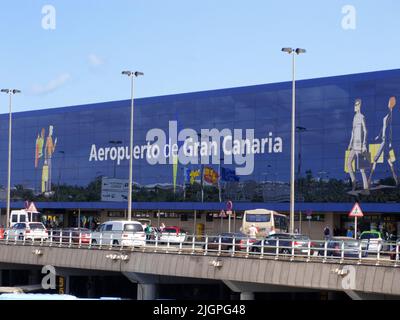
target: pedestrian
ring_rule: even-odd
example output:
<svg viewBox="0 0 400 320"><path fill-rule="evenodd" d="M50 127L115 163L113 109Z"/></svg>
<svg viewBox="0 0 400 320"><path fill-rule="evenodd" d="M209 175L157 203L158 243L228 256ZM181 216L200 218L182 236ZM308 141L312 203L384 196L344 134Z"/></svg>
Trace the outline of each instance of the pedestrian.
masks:
<svg viewBox="0 0 400 320"><path fill-rule="evenodd" d="M255 225L256 224L252 224L249 229L249 236L250 238L254 238L255 239L257 235L258 231L258 230Z"/></svg>
<svg viewBox="0 0 400 320"><path fill-rule="evenodd" d="M160 232L163 232L165 228L166 227L164 223L161 223L160 230Z"/></svg>
<svg viewBox="0 0 400 320"><path fill-rule="evenodd" d="M327 240L330 238L330 230L328 226L327 225L324 229L323 234L324 232L324 239Z"/></svg>
<svg viewBox="0 0 400 320"><path fill-rule="evenodd" d="M347 234L346 236L350 238L353 238L354 237L353 228L354 227L350 227L349 229L348 227Z"/></svg>
<svg viewBox="0 0 400 320"><path fill-rule="evenodd" d="M145 232L146 236L146 240L150 240L151 234L151 228L150 224L148 225L146 225Z"/></svg>

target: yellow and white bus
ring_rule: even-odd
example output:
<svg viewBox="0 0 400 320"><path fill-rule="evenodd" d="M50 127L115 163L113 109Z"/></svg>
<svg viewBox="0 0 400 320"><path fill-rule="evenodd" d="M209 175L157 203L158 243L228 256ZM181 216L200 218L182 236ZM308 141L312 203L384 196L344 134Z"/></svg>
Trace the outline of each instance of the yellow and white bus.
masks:
<svg viewBox="0 0 400 320"><path fill-rule="evenodd" d="M265 237L271 234L283 232L288 232L288 217L285 215L271 210L261 209L256 209L254 210L246 210L244 213L241 231L246 234L249 234L249 229L253 223L258 231L257 237Z"/></svg>

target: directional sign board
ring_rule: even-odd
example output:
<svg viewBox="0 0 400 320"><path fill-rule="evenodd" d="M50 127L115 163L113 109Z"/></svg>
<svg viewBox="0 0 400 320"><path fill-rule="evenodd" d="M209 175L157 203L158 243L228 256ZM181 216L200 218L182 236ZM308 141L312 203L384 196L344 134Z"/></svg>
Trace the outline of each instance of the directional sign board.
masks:
<svg viewBox="0 0 400 320"><path fill-rule="evenodd" d="M362 211L358 203L356 203L351 211L350 210L349 217L362 217L364 216Z"/></svg>
<svg viewBox="0 0 400 320"><path fill-rule="evenodd" d="M114 179L103 177L102 182L102 183L101 201L109 201L122 202L127 201L128 197L129 183L129 181L125 179Z"/></svg>

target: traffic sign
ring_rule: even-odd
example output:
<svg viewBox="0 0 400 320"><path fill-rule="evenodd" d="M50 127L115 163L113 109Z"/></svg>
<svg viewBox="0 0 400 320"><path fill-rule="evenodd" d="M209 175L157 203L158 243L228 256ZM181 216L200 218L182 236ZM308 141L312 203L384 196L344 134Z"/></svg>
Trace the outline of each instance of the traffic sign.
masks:
<svg viewBox="0 0 400 320"><path fill-rule="evenodd" d="M219 217L224 218L226 217L226 214L224 210L221 210Z"/></svg>
<svg viewBox="0 0 400 320"><path fill-rule="evenodd" d="M356 203L351 211L350 210L349 217L362 217L364 216L362 211L358 203Z"/></svg>
<svg viewBox="0 0 400 320"><path fill-rule="evenodd" d="M233 205L232 201L228 201L226 205L227 209L227 211L232 211L233 207Z"/></svg>
<svg viewBox="0 0 400 320"><path fill-rule="evenodd" d="M232 211L231 210L227 210L229 211L226 211L227 216L228 215L232 215Z"/></svg>
<svg viewBox="0 0 400 320"><path fill-rule="evenodd" d="M39 213L34 203L35 202L31 202L29 205L29 207L25 210L28 212L35 213Z"/></svg>

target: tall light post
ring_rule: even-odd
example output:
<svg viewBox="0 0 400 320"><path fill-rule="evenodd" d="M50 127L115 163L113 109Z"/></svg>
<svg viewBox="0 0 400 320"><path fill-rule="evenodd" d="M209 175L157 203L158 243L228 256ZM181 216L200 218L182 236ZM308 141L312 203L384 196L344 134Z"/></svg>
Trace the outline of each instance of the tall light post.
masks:
<svg viewBox="0 0 400 320"><path fill-rule="evenodd" d="M295 192L295 132L296 128L295 124L296 106L296 81L295 77L296 69L295 59L296 55L299 55L306 52L306 50L299 48L295 49L291 48L282 48L282 52L285 52L292 55L292 74L293 78L292 83L292 115L291 138L291 178L290 184L291 188L290 195L290 233L294 233L294 214Z"/></svg>
<svg viewBox="0 0 400 320"><path fill-rule="evenodd" d="M127 76L131 78L131 108L130 131L130 148L129 155L130 153L129 172L129 178L128 201L128 221L131 221L132 217L132 186L133 180L132 182L133 162L133 130L134 108L134 80L136 77L144 75L142 72L134 71L136 72L130 71L123 71L122 74Z"/></svg>
<svg viewBox="0 0 400 320"><path fill-rule="evenodd" d="M109 143L113 145L117 145L122 144L122 141L118 140L117 141L113 140L109 141ZM114 172L113 177L115 180L116 176L116 161L114 161Z"/></svg>
<svg viewBox="0 0 400 320"><path fill-rule="evenodd" d="M20 90L16 89L1 89L1 92L9 95L9 130L8 151L8 172L7 193L7 210L6 223L6 227L10 226L9 225L10 209L10 201L11 169L11 145L12 139L11 141L12 129L12 112L11 114L12 106L12 96L16 94L21 92Z"/></svg>

